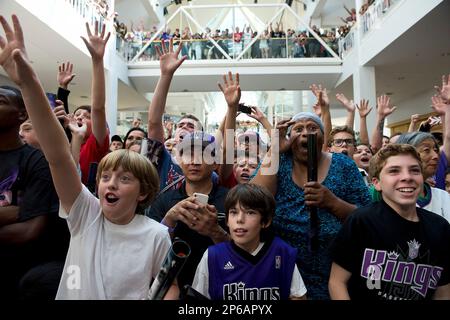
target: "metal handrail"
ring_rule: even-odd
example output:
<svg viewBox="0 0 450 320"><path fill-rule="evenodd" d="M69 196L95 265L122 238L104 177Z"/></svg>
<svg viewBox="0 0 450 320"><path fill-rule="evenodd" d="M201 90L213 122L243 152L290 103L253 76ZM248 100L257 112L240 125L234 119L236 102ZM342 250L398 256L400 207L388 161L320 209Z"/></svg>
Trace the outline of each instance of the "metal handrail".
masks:
<svg viewBox="0 0 450 320"><path fill-rule="evenodd" d="M137 42L143 46L134 54L130 61L130 64L136 63L151 45L161 42L160 37L168 24L180 14L185 17L189 21L195 25L198 30L206 36L206 39L181 39L181 42L195 43L196 42L207 41L212 44L213 49L217 50L222 56L228 60L241 60L257 41L259 40L263 30L268 28L270 24L286 12L293 15L298 25L300 25L315 39L329 54L332 57L340 60L338 54L332 50L322 38L317 34L284 2L279 4L244 4L214 5L182 6L177 9L170 17L164 26L161 26L159 30L153 34L149 40L145 41L141 39ZM211 9L215 8L219 9L230 8L234 10L238 8L262 8L278 8L275 13L263 29L257 30L255 36L243 48L241 47L236 56L236 44L233 42L233 56L226 52L218 42L221 41L234 40L231 32L231 39L225 39L215 38L205 31L206 27L204 27L188 12L197 9ZM285 40L285 45L280 45L280 48L285 48L286 53L284 58L292 58L288 51L290 42L288 37L272 38L278 40ZM180 16L180 22L183 18ZM233 32L236 26L233 26Z"/></svg>

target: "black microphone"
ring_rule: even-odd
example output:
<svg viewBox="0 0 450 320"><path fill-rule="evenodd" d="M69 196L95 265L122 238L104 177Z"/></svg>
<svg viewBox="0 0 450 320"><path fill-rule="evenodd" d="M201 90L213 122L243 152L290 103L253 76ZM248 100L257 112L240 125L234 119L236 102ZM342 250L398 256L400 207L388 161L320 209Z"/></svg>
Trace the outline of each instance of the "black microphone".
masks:
<svg viewBox="0 0 450 320"><path fill-rule="evenodd" d="M149 300L162 300L168 291L173 282L178 275L182 269L185 263L191 252L190 246L184 241L180 239L175 238L173 243L168 252L161 268L159 272L153 282L150 288L149 295Z"/></svg>
<svg viewBox="0 0 450 320"><path fill-rule="evenodd" d="M308 153L307 164L308 162L307 181L309 182L313 182L317 181L318 170L317 155L317 134L307 134L307 147ZM308 245L310 252L318 249L318 243L319 225L317 207L313 206L309 206L310 220L310 228L308 236Z"/></svg>
<svg viewBox="0 0 450 320"><path fill-rule="evenodd" d="M91 162L89 165L88 179L87 180L86 186L88 189L92 194L96 195L96 178L98 166L98 163L96 162Z"/></svg>

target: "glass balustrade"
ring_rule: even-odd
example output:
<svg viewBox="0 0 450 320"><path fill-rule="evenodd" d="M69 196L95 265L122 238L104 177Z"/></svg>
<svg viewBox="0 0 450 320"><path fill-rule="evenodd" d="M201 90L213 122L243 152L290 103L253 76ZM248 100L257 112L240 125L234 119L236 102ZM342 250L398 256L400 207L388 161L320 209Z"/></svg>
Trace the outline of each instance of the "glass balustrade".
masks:
<svg viewBox="0 0 450 320"><path fill-rule="evenodd" d="M65 0L65 3L68 5L85 20L89 23L92 27L95 26L95 22L98 22L102 29L105 24L106 24L106 20L109 19L109 6L108 1L104 0Z"/></svg>
<svg viewBox="0 0 450 320"><path fill-rule="evenodd" d="M188 60L235 60L305 58L312 57L316 58L325 57L339 59L338 52L339 46L334 32L330 31L320 37L318 29L313 30L303 22L300 16L285 4L273 4L271 5L252 5L196 6L180 7L167 21L165 26L156 31L138 30L130 30L125 34L118 34L117 50L124 59L132 63L158 60L157 46L162 46L162 42L173 38L175 50L181 42L183 46L180 55L186 55Z"/></svg>
<svg viewBox="0 0 450 320"><path fill-rule="evenodd" d="M355 40L356 26L353 26L345 37L340 39L339 42L339 48L340 56L343 58L352 50L355 45Z"/></svg>
<svg viewBox="0 0 450 320"><path fill-rule="evenodd" d="M370 31L377 27L377 26L387 13L402 0L376 0L372 5L368 7L368 8L362 16L361 19L361 24L362 32L363 36L367 34Z"/></svg>

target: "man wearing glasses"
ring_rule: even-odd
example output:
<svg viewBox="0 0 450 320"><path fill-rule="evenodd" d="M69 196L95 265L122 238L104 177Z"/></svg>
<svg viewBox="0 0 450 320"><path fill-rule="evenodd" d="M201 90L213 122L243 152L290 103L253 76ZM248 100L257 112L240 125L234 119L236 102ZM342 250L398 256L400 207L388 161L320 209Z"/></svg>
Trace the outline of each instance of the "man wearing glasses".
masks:
<svg viewBox="0 0 450 320"><path fill-rule="evenodd" d="M329 146L328 151L332 153L341 153L346 155L353 159L353 156L356 150L356 141L354 131L350 127L346 126L341 126L333 129L330 133Z"/></svg>

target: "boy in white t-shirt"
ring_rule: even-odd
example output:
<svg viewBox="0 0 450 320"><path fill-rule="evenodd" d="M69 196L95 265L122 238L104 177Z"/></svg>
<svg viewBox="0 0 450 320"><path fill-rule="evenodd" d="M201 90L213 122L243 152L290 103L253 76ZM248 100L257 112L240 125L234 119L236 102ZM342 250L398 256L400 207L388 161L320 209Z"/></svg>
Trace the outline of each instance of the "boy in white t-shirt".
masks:
<svg viewBox="0 0 450 320"><path fill-rule="evenodd" d="M56 299L147 299L151 281L157 275L171 244L167 228L144 216L135 214L148 204L158 191L159 182L156 170L146 158L136 153L122 150L111 153L100 162L97 177L99 200L95 197L82 185L70 151L70 147L64 132L52 111L38 78L27 58L22 30L18 18L13 14L13 30L4 18L0 18L7 39L0 37L1 48L0 63L9 76L21 89L26 107L36 132L37 137L50 167L52 176L60 201L60 216L66 217L71 235L70 245L62 277ZM105 30L100 34L97 27L93 35L87 26L89 40L83 38L96 64L103 64L103 56L109 33L105 38ZM93 85L93 110L99 110L98 106L105 103L104 84L104 77L99 77L100 81ZM165 299L177 299L179 291L174 283L166 294ZM99 116L93 112L92 117Z"/></svg>

